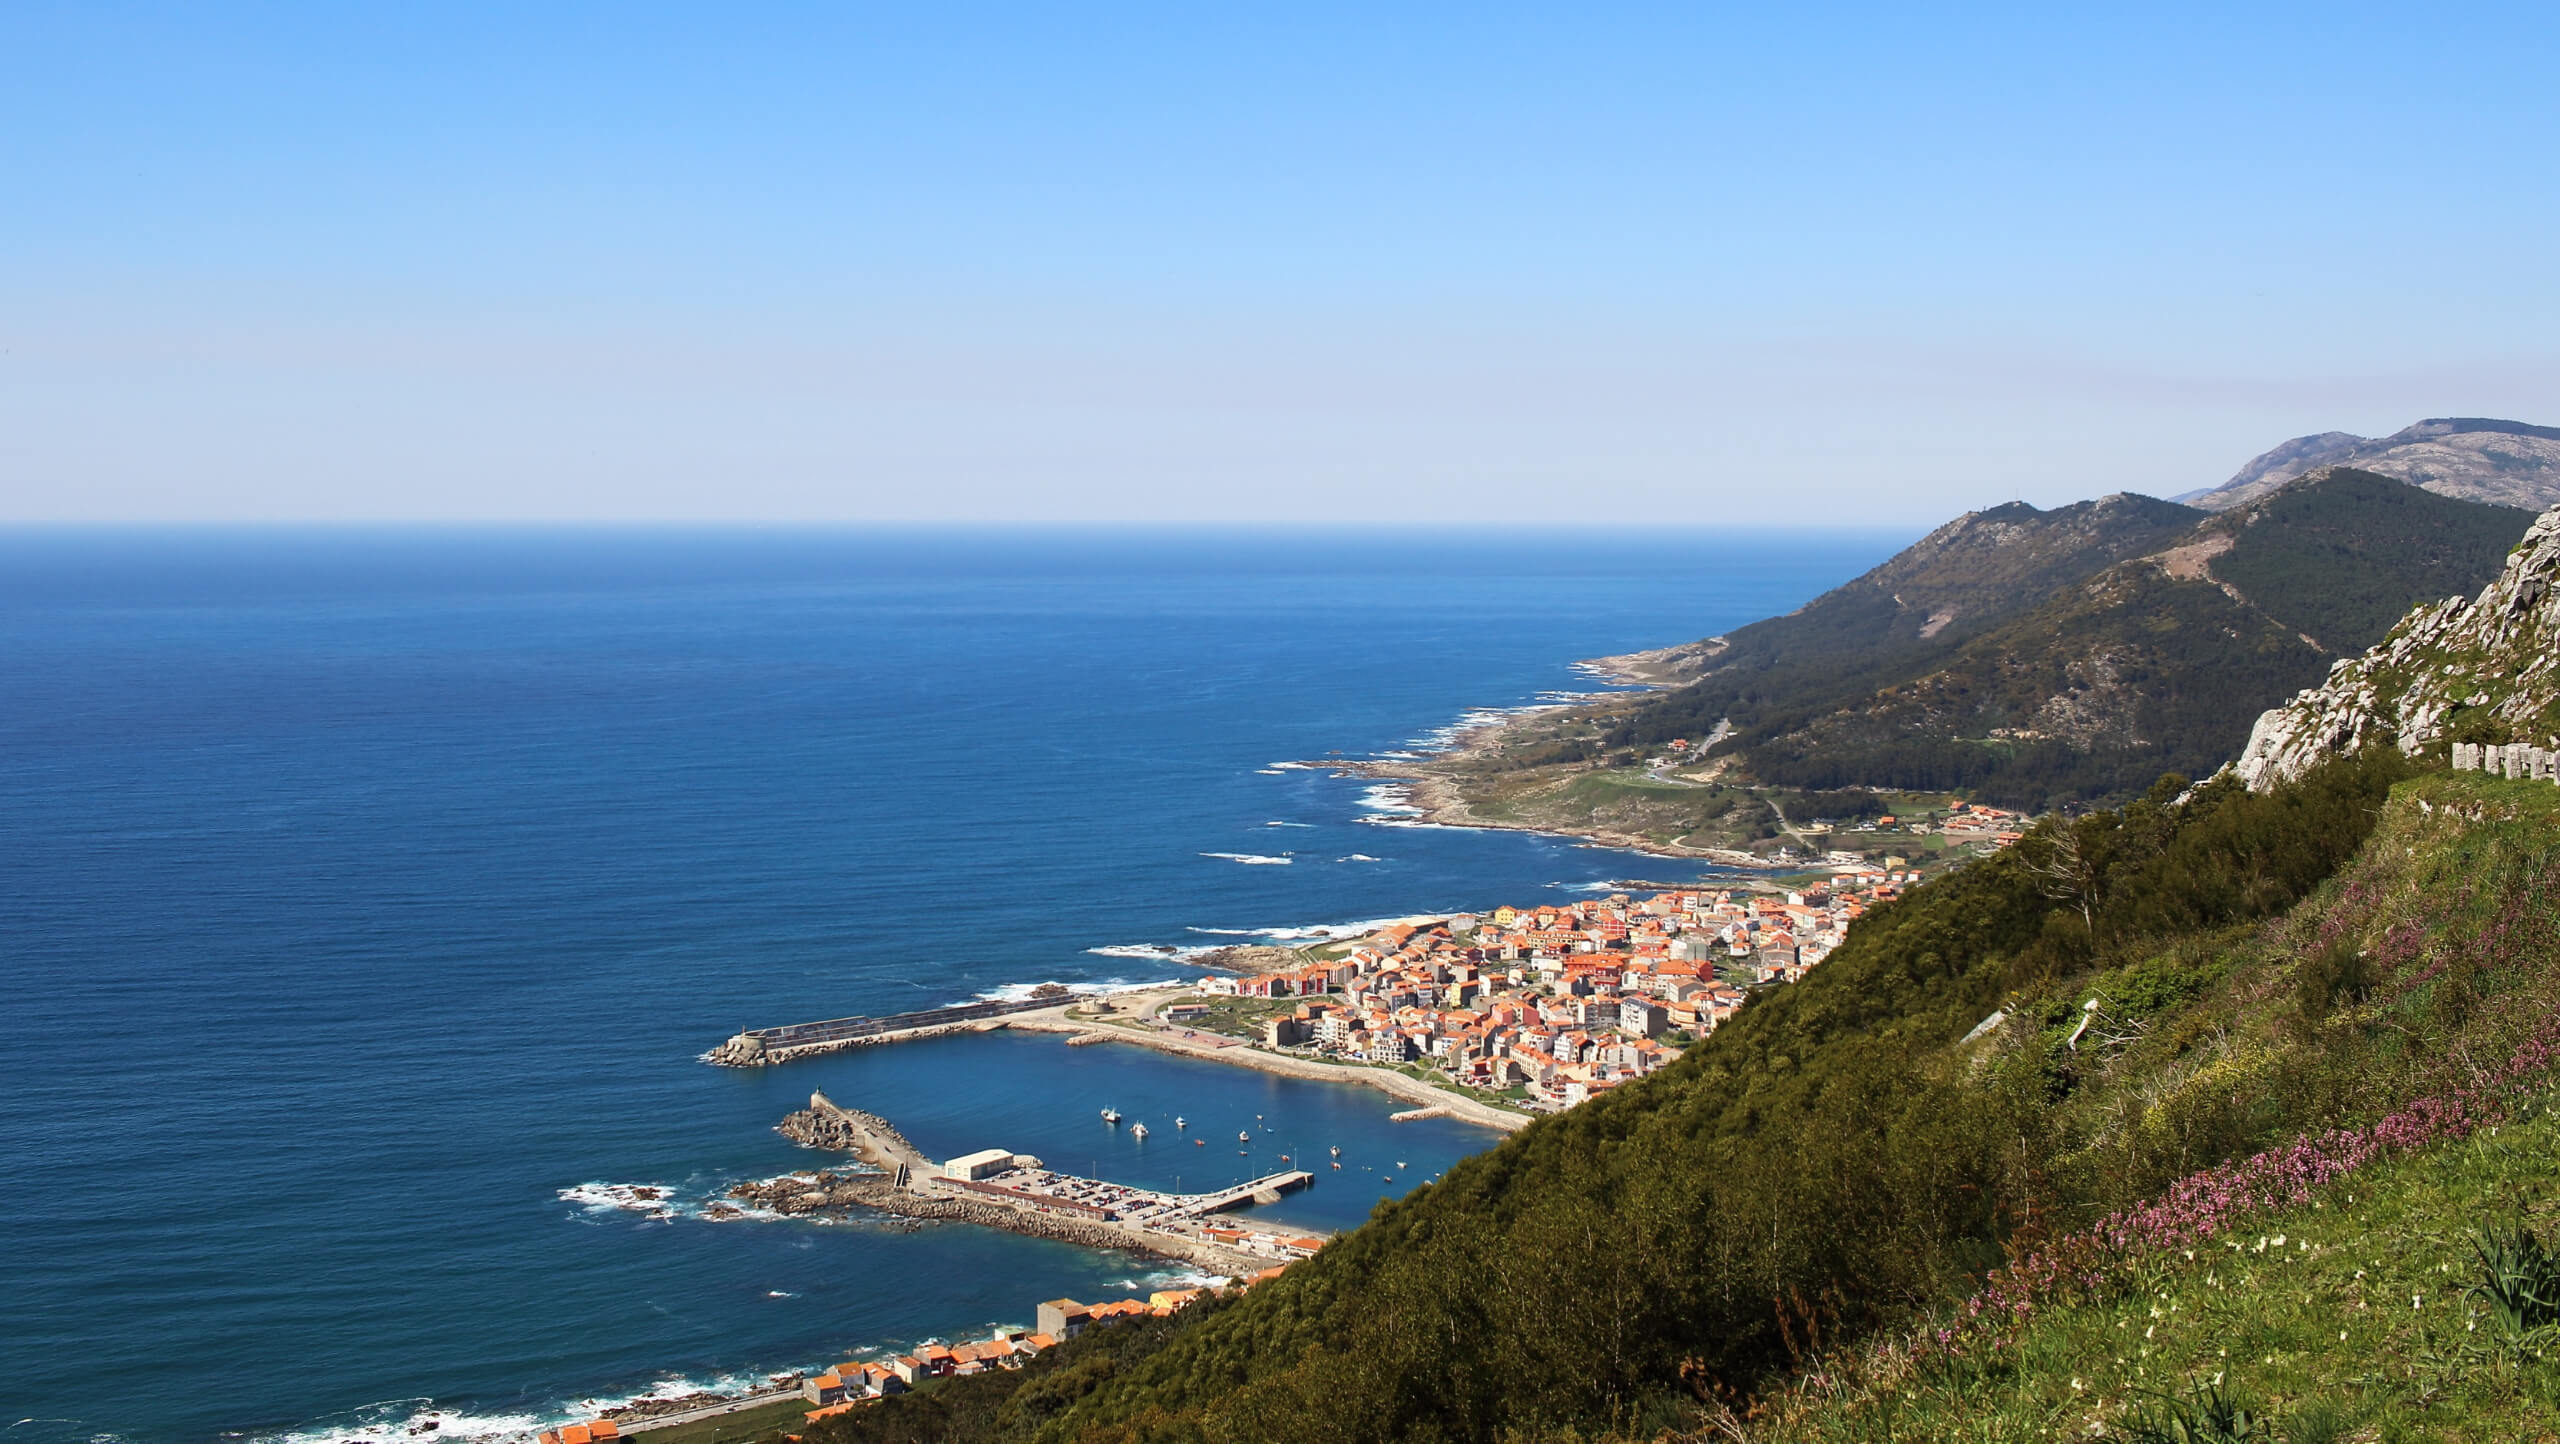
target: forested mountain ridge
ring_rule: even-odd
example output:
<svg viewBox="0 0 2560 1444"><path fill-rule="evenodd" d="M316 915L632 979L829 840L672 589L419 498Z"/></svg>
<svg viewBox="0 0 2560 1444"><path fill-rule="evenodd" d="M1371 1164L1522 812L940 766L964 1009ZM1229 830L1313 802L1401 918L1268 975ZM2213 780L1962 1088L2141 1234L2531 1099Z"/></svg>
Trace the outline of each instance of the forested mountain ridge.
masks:
<svg viewBox="0 0 2560 1444"><path fill-rule="evenodd" d="M1608 745L1646 747L1731 724L1719 754L1731 757L1731 774L1776 787L1959 790L2028 809L2129 792L2166 770L2202 776L2238 754L2263 708L2319 678L2335 657L2369 647L2414 603L2480 585L2531 519L2510 509L2444 498L2372 473L2333 467L2298 479L2252 503L2147 536L2142 551L2067 580L1936 653L1871 648L1862 667L1769 667L1739 678L1720 666L1695 683L1630 707L1605 736Z"/></svg>
<svg viewBox="0 0 2560 1444"><path fill-rule="evenodd" d="M2296 477L2327 466L2348 466L2399 479L2439 495L2539 511L2560 503L2560 428L2489 418L2429 418L2381 439L2338 432L2295 438L2255 458L2223 485L2182 495L2177 500L2208 510L2221 510L2250 502Z"/></svg>
<svg viewBox="0 0 2560 1444"><path fill-rule="evenodd" d="M2147 497L2122 493L2045 511L2018 502L1966 514L1938 528L1885 562L1787 614L1758 621L1703 644L1705 676L1684 691L1688 715L1706 719L1691 735L1703 735L1717 718L1767 699L1797 697L1812 689L1836 691L1866 677L1890 678L1908 670L1914 660L1948 652L2060 588L2093 575L2111 563L2155 551L2198 522L2195 510Z"/></svg>

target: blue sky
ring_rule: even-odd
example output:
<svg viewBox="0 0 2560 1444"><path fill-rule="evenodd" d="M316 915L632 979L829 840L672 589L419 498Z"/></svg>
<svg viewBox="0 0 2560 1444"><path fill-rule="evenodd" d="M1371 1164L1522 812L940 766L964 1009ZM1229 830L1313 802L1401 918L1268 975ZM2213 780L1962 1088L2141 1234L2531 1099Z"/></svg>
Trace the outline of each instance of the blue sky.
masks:
<svg viewBox="0 0 2560 1444"><path fill-rule="evenodd" d="M2558 19L2549 7L2400 8L1483 6L145 6L15 4L0 10L0 519L1532 519L1625 516L1926 523L1974 505L2207 485L2287 435L2475 413L2560 423Z"/></svg>

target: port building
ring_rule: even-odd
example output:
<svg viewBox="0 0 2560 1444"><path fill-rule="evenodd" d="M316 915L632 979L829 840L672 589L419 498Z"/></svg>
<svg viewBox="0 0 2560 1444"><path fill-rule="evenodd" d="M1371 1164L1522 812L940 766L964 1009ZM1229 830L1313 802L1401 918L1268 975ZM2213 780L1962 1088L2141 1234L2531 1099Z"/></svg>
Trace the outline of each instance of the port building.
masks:
<svg viewBox="0 0 2560 1444"><path fill-rule="evenodd" d="M948 1160L941 1166L944 1179L955 1182L973 1182L1013 1170L1017 1165L1016 1155L1004 1149L986 1149Z"/></svg>

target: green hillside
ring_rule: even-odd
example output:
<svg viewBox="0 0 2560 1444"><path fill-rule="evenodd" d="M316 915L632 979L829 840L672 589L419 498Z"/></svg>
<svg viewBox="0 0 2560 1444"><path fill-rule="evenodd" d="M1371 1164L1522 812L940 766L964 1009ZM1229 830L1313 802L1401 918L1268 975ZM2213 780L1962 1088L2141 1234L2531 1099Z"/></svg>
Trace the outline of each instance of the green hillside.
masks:
<svg viewBox="0 0 2560 1444"><path fill-rule="evenodd" d="M2269 1211L2203 1247L2160 1252L2108 1291L2047 1306L1994 1347L1951 1359L1907 1338L1843 1353L1820 1378L1767 1401L1746 1435L1765 1444L1858 1444L1895 1439L2030 1444L2070 1435L2130 1440L2199 1439L2264 1438L2292 1443L2548 1439L2560 1408L2560 1347L2547 1310L2532 1322L2502 1316L2484 1255L2515 1246L2518 1224L2547 1249L2560 1250L2560 1119L2548 1089L2516 1099L2510 1121L2376 1167L2305 1205ZM2260 1432L2205 1425L2215 1404ZM2560 1270L2522 1270L2548 1291Z"/></svg>
<svg viewBox="0 0 2560 1444"><path fill-rule="evenodd" d="M2155 552L2195 526L2202 514L2183 506L2129 493L2043 511L2017 502L1960 517L1870 571L1785 615L1757 621L1722 638L1707 676L1640 709L1616 740L1658 742L1674 736L1704 736L1721 717L1800 707L1820 699L1851 696L1913 673L2066 587L2089 578L2113 563Z"/></svg>
<svg viewBox="0 0 2560 1444"><path fill-rule="evenodd" d="M2187 1261L2141 1228L2091 1232L2211 1169L2328 1129L2362 1127L2496 1079L2489 1111L2541 1076L2499 1071L2556 1016L2560 788L2440 774L2401 782L2407 764L2385 754L2334 763L2262 795L2219 783L2183 801L2170 783L2121 811L2043 824L2019 846L1872 913L1808 980L1760 999L1671 1070L1522 1131L1251 1294L1153 1330L1096 1338L1022 1373L982 1376L822 1423L809 1444L885 1439L1288 1440L1638 1438L1711 1428L1718 1409L1759 1410L1740 1437L1933 1437L1856 1432L1847 1387L1807 1395L1807 1372L1906 1366L1986 1399L2045 1365L2012 1329L1968 1322L1961 1303L1985 1282L2035 1309L2110 1309ZM2355 1404L2406 1399L2400 1363L2375 1357ZM1889 1346L1952 1322L1962 1353L1915 1361ZM2210 1248L2261 1211L2215 1213ZM2249 1387L2315 1391L2316 1379L2271 1373ZM2395 1142L2365 1164L2415 1155Z"/></svg>

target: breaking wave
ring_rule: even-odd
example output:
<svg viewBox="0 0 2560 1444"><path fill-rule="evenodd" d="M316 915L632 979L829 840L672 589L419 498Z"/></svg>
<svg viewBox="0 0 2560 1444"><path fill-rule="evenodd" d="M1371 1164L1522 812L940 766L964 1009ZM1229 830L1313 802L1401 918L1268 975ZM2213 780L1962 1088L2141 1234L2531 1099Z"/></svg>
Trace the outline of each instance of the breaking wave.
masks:
<svg viewBox="0 0 2560 1444"><path fill-rule="evenodd" d="M1401 815L1420 815L1424 810L1412 802L1412 789L1408 784L1390 782L1373 785L1363 790L1359 804L1374 814Z"/></svg>

